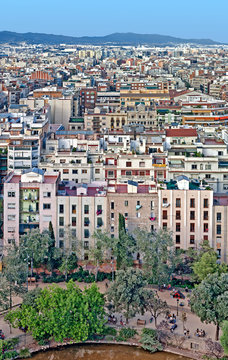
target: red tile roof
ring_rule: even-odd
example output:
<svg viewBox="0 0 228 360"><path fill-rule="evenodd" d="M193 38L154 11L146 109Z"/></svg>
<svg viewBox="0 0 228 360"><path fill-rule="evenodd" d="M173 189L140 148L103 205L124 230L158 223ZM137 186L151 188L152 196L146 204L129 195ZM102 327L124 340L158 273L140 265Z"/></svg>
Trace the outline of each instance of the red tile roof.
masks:
<svg viewBox="0 0 228 360"><path fill-rule="evenodd" d="M167 129L166 132L166 136L169 137L197 137L197 133L196 129Z"/></svg>

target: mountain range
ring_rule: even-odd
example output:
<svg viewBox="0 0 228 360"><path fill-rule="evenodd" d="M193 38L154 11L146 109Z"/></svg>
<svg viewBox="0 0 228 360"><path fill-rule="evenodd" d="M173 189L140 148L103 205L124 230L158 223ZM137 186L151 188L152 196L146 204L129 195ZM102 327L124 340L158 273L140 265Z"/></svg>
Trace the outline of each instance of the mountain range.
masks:
<svg viewBox="0 0 228 360"><path fill-rule="evenodd" d="M21 33L6 31L0 31L0 43L19 44L17 43L25 42L29 44L50 44L57 45L62 44L95 45L156 45L160 46L167 45L173 45L189 43L201 45L218 45L222 43L214 41L210 39L186 39L169 36L165 35L151 34L123 33L114 33L109 35L103 36L92 36L74 37L70 36L58 35L39 33Z"/></svg>

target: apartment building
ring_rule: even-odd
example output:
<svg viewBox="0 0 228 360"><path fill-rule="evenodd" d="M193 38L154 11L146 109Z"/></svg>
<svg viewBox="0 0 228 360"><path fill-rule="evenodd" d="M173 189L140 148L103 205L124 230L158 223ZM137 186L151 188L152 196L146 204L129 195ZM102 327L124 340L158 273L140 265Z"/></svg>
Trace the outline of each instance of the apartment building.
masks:
<svg viewBox="0 0 228 360"><path fill-rule="evenodd" d="M186 250L191 247L194 248L198 248L200 244L203 240L208 240L211 247L213 244L213 231L212 227L213 221L213 191L198 187L194 190L191 190L191 184L188 178L184 176L177 177L177 186L173 187L172 185L166 189L158 191L158 227L172 231L176 248Z"/></svg>
<svg viewBox="0 0 228 360"><path fill-rule="evenodd" d="M84 184L77 185L72 182L67 183L60 183L59 186L57 196L57 210L56 237L57 245L61 248L73 245L70 242L78 241L82 246L82 258L88 259L88 250L95 245L93 236L94 232L98 230L105 231L107 227L106 225L107 217L107 192L105 189L105 183L99 182L95 182L88 185Z"/></svg>
<svg viewBox="0 0 228 360"><path fill-rule="evenodd" d="M14 171L7 175L4 182L4 247L14 242L19 245L19 237L28 231L35 228L39 228L41 232L45 229L48 229L49 223L56 224L56 199L57 187L59 179L59 175L53 174L46 174L42 171L35 168L25 172L21 175L17 175Z"/></svg>
<svg viewBox="0 0 228 360"><path fill-rule="evenodd" d="M149 231L155 231L158 227L158 206L157 208L158 200L157 189L155 186L142 184L130 180L125 184L117 184L114 186L109 185L107 195L107 230L111 235L113 237L118 237L119 215L120 214L124 215L125 219L125 225L128 232L131 233L138 227Z"/></svg>
<svg viewBox="0 0 228 360"><path fill-rule="evenodd" d="M213 242L213 247L214 249L217 253L219 258L223 262L228 263L228 227L227 229L228 223L228 196L227 194L223 194L215 193L214 195L213 218L213 238L212 236Z"/></svg>

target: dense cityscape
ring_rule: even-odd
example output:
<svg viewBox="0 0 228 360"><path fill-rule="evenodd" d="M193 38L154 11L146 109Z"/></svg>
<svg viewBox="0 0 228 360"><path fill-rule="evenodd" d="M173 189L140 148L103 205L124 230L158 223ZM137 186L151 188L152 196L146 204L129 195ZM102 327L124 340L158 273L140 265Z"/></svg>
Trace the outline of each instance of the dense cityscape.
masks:
<svg viewBox="0 0 228 360"><path fill-rule="evenodd" d="M29 356L34 351L72 342L93 342L133 344L151 352L166 351L185 358L198 359L205 355L207 359L221 358L226 359L228 355L228 74L228 46L189 44L157 46L46 44L19 43L0 43L0 252L1 258L0 295L1 359ZM152 359L169 359L163 356Z"/></svg>

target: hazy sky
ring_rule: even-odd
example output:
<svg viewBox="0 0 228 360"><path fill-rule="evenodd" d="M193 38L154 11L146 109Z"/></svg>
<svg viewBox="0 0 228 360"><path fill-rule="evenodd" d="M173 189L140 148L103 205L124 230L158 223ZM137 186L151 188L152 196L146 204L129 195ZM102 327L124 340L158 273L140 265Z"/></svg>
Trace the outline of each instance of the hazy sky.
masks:
<svg viewBox="0 0 228 360"><path fill-rule="evenodd" d="M174 36L186 38L210 38L214 40L228 42L227 18L228 8L228 0L136 0L21 0L0 0L0 9L1 15L0 30L7 30L19 32L39 32L77 36L88 35L104 35L116 32L154 33Z"/></svg>

